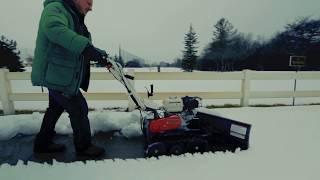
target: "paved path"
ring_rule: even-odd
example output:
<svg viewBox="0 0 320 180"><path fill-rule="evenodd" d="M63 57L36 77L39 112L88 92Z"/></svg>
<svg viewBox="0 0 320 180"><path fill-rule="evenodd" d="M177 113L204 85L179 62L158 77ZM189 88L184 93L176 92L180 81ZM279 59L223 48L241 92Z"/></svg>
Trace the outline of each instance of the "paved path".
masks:
<svg viewBox="0 0 320 180"><path fill-rule="evenodd" d="M67 162L82 161L89 160L82 157L77 157L73 146L73 142L72 135L59 135L55 138L55 142L65 144L67 147L67 151L63 153L49 154L41 154L43 155L34 154L32 150L33 146L33 141L35 137L31 136L20 135L8 140L4 141L0 141L0 165L7 163L7 164L14 165L20 160L26 164L29 162L47 163L51 164L54 160L60 162ZM99 133L93 136L93 143L94 143L105 148L106 152L104 156L94 160L111 159L125 159L144 158L144 141L143 137L140 137L128 139L118 136L113 136L112 132L108 133Z"/></svg>

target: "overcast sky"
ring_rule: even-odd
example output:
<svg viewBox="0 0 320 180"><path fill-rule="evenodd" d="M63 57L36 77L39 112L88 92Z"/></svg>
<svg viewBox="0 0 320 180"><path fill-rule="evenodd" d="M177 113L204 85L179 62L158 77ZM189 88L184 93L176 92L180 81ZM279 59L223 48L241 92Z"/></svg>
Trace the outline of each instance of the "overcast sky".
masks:
<svg viewBox="0 0 320 180"><path fill-rule="evenodd" d="M86 19L86 23L93 36L93 43L98 47L104 49L108 52L113 55L118 52L119 44L125 50L143 58L148 62L152 62L164 60L169 61L182 56L184 35L188 30L191 23L199 37L199 52L201 53L204 47L211 41L213 29L213 25L222 17L227 18L239 32L248 33L252 33L254 37L261 36L267 39L279 31L283 30L285 24L292 22L300 17L310 16L314 18L320 18L320 0L94 0L93 11L89 13ZM23 50L27 48L29 53L32 54L34 49L38 23L41 12L43 8L42 4L44 0L2 0L0 11L0 35L4 35L10 39L16 40L19 48Z"/></svg>

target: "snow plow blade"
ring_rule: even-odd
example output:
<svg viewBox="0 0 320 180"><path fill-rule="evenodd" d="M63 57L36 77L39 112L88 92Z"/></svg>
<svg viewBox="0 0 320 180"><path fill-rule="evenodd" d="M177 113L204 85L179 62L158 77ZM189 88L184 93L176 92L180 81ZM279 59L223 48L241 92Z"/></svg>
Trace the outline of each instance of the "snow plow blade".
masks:
<svg viewBox="0 0 320 180"><path fill-rule="evenodd" d="M249 141L251 126L250 124L245 123L233 120L222 116L218 114L211 110L204 108L199 108L195 110L197 111L196 115L194 119L197 119L196 123L198 127L199 127L208 134L208 142L213 146L210 149L214 151L225 150L235 151L238 147L242 150L247 150L249 147Z"/></svg>

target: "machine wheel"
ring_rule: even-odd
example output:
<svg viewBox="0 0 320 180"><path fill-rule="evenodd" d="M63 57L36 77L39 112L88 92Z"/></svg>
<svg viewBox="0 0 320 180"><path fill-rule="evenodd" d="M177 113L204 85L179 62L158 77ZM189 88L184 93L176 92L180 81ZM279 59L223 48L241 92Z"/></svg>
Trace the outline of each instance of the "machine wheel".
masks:
<svg viewBox="0 0 320 180"><path fill-rule="evenodd" d="M202 153L207 151L208 149L208 143L207 141L203 139L197 138L198 139L193 139L192 141L188 143L187 148L188 152L193 153L200 152Z"/></svg>
<svg viewBox="0 0 320 180"><path fill-rule="evenodd" d="M157 143L150 144L147 149L146 152L146 156L149 157L158 157L158 156L166 154L166 149L165 144L160 142L155 142Z"/></svg>
<svg viewBox="0 0 320 180"><path fill-rule="evenodd" d="M180 144L176 144L174 145L170 148L169 153L175 155L179 155L183 153L184 151L183 146Z"/></svg>

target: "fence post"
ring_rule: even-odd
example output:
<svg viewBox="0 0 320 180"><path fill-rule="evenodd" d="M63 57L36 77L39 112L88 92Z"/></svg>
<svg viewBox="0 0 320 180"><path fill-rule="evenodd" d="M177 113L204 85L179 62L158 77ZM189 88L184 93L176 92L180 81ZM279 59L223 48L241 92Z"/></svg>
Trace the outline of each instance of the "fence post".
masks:
<svg viewBox="0 0 320 180"><path fill-rule="evenodd" d="M135 103L133 101L129 95L128 97L128 110L129 112L133 111L136 107ZM128 70L127 74L134 77L134 69L128 69ZM134 80L132 80L128 79L132 86L133 88L135 85L135 84Z"/></svg>
<svg viewBox="0 0 320 180"><path fill-rule="evenodd" d="M242 81L241 90L242 97L241 98L241 104L239 104L243 107L247 107L249 105L249 101L250 85L250 79L249 74L250 70L243 70L243 74L244 74Z"/></svg>
<svg viewBox="0 0 320 180"><path fill-rule="evenodd" d="M2 104L3 110L4 115L8 115L13 114L15 113L14 106L14 105L13 101L10 100L9 95L12 93L11 88L11 84L9 80L7 78L7 74L9 71L10 70L6 69L1 68L0 71L0 96Z"/></svg>

